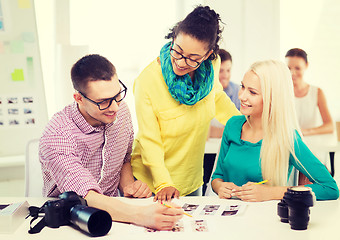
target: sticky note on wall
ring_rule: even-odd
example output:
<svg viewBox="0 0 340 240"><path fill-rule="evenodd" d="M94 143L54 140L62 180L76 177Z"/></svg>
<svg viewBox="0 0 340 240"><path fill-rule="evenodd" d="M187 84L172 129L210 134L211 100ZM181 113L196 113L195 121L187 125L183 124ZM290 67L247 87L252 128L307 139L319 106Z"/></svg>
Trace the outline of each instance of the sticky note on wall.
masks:
<svg viewBox="0 0 340 240"><path fill-rule="evenodd" d="M21 8L31 8L31 5L30 0L17 0L18 2L18 7Z"/></svg>
<svg viewBox="0 0 340 240"><path fill-rule="evenodd" d="M24 42L20 40L13 40L15 41L11 41L10 44L10 48L12 53L24 53Z"/></svg>
<svg viewBox="0 0 340 240"><path fill-rule="evenodd" d="M24 76L23 69L14 69L14 71L15 72L11 73L12 79L14 81L24 81Z"/></svg>

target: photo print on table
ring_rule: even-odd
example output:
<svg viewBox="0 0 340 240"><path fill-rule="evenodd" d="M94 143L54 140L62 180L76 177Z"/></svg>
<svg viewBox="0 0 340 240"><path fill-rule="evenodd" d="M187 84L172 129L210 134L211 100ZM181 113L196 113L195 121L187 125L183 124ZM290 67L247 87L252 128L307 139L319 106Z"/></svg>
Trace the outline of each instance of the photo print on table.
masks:
<svg viewBox="0 0 340 240"><path fill-rule="evenodd" d="M201 212L200 215L214 215L218 209L219 209L220 205L205 205L205 206Z"/></svg>
<svg viewBox="0 0 340 240"><path fill-rule="evenodd" d="M208 221L200 219L202 220L194 220L192 224L192 230L195 232L208 232L207 222Z"/></svg>
<svg viewBox="0 0 340 240"><path fill-rule="evenodd" d="M240 206L238 205L229 205L231 206L226 206L225 210L222 212L221 216L232 216L237 214L240 208Z"/></svg>
<svg viewBox="0 0 340 240"><path fill-rule="evenodd" d="M192 215L194 212L199 206L200 205L192 204L185 203L182 207L182 208L185 212L186 213Z"/></svg>

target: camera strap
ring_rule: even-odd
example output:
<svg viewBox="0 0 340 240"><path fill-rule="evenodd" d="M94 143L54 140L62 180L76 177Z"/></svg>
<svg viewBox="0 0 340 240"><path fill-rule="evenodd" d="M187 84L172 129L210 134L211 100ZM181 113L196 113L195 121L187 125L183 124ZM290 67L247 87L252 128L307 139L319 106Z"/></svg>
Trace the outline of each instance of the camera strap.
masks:
<svg viewBox="0 0 340 240"><path fill-rule="evenodd" d="M32 228L32 223L37 219L38 219L40 213L44 213L44 209L43 206L39 208L39 207L38 207L33 206L29 207L29 213L26 219L29 217L33 217L31 221L30 222L30 229L28 232L28 233L33 234L38 233L46 226L45 217L41 217L43 218L33 227Z"/></svg>

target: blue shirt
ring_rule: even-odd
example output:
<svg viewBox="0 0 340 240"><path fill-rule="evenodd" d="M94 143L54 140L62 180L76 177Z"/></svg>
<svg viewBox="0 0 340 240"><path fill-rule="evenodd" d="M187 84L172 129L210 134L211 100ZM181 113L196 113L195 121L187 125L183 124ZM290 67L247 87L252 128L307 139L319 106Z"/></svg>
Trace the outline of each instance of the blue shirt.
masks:
<svg viewBox="0 0 340 240"><path fill-rule="evenodd" d="M213 174L212 179L219 178L226 182L232 182L239 186L240 186L249 182L258 182L263 180L260 159L260 153L262 144L262 140L256 143L252 143L241 139L242 127L246 120L245 116L233 116L227 123L223 134L220 152L215 172ZM337 199L339 196L339 190L336 183L324 165L315 157L302 140L298 133L296 135L294 146L296 156L304 167L304 169L298 164L292 155L290 156L289 163L288 176L290 175L293 166L306 175L313 184L305 185L311 187L318 200L326 200ZM304 170L306 169L309 174Z"/></svg>
<svg viewBox="0 0 340 240"><path fill-rule="evenodd" d="M240 110L240 101L238 97L239 87L240 86L232 82L229 82L229 83L226 89L224 89L224 92L228 95L231 100L235 105L238 110Z"/></svg>

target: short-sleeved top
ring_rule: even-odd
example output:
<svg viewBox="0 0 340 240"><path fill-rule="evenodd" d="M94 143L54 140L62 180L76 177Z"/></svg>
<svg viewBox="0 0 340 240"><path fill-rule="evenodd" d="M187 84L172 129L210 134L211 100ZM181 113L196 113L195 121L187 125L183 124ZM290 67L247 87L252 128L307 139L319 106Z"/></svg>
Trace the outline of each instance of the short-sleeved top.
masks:
<svg viewBox="0 0 340 240"><path fill-rule="evenodd" d="M215 172L213 174L212 179L219 178L226 182L232 182L239 186L241 186L249 182L258 182L263 180L260 159L260 153L262 144L262 140L256 143L252 143L241 139L242 128L246 120L246 116L235 116L228 121L223 134L220 152ZM291 172L293 166L306 175L313 184L305 185L312 188L318 200L324 200L337 199L339 196L339 191L336 183L324 165L315 157L302 140L297 131L294 146L296 158L300 161L304 168L303 168L296 162L295 158L291 155L289 161L289 165L288 176ZM305 171L307 170L309 174Z"/></svg>
<svg viewBox="0 0 340 240"><path fill-rule="evenodd" d="M66 191L73 191L84 197L90 189L109 196L118 196L118 187L120 179L120 174L123 164L130 161L133 141L133 128L130 113L127 105L124 101L119 105L116 122L97 127L93 127L87 122L79 111L77 104L73 103L54 115L46 127L40 140L40 148L39 152L44 182L43 191L43 196L56 196Z"/></svg>

